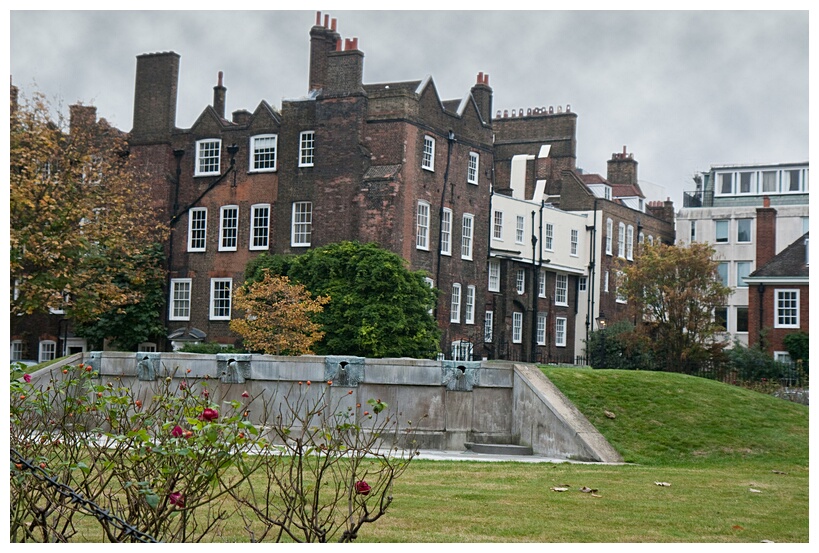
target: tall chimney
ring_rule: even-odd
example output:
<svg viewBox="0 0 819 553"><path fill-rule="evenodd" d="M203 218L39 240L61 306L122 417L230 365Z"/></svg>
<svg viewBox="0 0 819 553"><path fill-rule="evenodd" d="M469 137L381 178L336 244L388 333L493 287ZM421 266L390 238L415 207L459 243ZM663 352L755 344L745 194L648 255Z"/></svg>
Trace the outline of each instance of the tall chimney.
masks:
<svg viewBox="0 0 819 553"><path fill-rule="evenodd" d="M341 38L340 34L335 31L336 21L334 18L331 25L329 15L325 15L323 26L321 23L321 12L317 12L316 17L316 24L310 29L310 44L309 91L321 89L326 86L328 57L330 53L336 50L336 44Z"/></svg>
<svg viewBox="0 0 819 553"><path fill-rule="evenodd" d="M485 123L491 123L492 119L492 108L493 92L489 84L489 75L479 71L476 79L476 83L471 90L471 94L477 105L481 117Z"/></svg>
<svg viewBox="0 0 819 553"><path fill-rule="evenodd" d="M177 93L180 56L172 51L167 53L145 54L137 57L133 123L131 134L131 142L149 141L168 138L175 125L177 102Z"/></svg>
<svg viewBox="0 0 819 553"><path fill-rule="evenodd" d="M756 268L758 269L762 267L776 255L776 217L777 211L770 206L770 200L768 196L763 197L763 207L757 208L756 229Z"/></svg>
<svg viewBox="0 0 819 553"><path fill-rule="evenodd" d="M225 115L225 111L226 89L223 85L223 71L218 71L218 84L214 87L213 104L214 109L220 118L224 119Z"/></svg>

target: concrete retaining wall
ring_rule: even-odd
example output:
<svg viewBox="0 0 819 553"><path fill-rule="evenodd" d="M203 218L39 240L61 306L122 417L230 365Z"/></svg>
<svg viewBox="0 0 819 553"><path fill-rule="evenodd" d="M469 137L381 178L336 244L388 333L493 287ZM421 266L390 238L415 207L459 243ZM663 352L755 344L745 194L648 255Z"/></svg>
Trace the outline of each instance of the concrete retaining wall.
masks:
<svg viewBox="0 0 819 553"><path fill-rule="evenodd" d="M556 458L604 462L621 462L622 458L583 416L534 365L495 361L473 362L434 361L410 359L369 359L339 356L313 356L285 357L251 354L222 354L91 352L68 361L90 364L104 382L115 379L132 388L135 396L148 403L159 379L171 378L174 387L184 379L189 386L206 386L213 402L242 400L242 392L263 396L269 412L275 412L283 406L284 397L304 393L308 399L318 400L323 393L328 404L343 410L359 403L366 407L367 399L379 399L388 404L388 413L397 417L401 429L412 427L418 448L463 451L466 442L528 445L537 454ZM41 381L62 377L61 367L51 366L31 376ZM261 424L266 416L254 406L249 415L250 421Z"/></svg>

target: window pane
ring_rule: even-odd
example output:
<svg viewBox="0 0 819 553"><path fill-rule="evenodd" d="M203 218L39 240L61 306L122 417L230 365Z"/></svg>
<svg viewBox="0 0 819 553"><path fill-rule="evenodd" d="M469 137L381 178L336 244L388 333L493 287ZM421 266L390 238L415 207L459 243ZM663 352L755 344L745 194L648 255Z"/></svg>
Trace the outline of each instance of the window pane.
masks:
<svg viewBox="0 0 819 553"><path fill-rule="evenodd" d="M293 207L292 234L291 241L291 246L310 246L312 233L312 202L294 202Z"/></svg>
<svg viewBox="0 0 819 553"><path fill-rule="evenodd" d="M736 286L739 288L745 288L749 286L745 283L743 279L749 275L751 271L751 262L747 261L741 261L737 263L737 275Z"/></svg>
<svg viewBox="0 0 819 553"><path fill-rule="evenodd" d="M463 216L462 227L462 235L461 258L471 260L472 258L472 245L473 223L474 219L472 214L466 214Z"/></svg>
<svg viewBox="0 0 819 553"><path fill-rule="evenodd" d="M728 268L729 264L725 262L719 263L717 268L719 276L724 286L728 286Z"/></svg>
<svg viewBox="0 0 819 553"><path fill-rule="evenodd" d="M751 242L751 219L737 219L737 242Z"/></svg>
<svg viewBox="0 0 819 553"><path fill-rule="evenodd" d="M717 243L721 243L728 242L729 230L729 220L718 220L714 222L716 226L715 240Z"/></svg>
<svg viewBox="0 0 819 553"><path fill-rule="evenodd" d="M733 174L729 173L725 173L721 174L718 174L719 188L721 194L731 194L733 191Z"/></svg>
<svg viewBox="0 0 819 553"><path fill-rule="evenodd" d="M777 192L777 171L762 171L762 192Z"/></svg>
<svg viewBox="0 0 819 553"><path fill-rule="evenodd" d="M736 332L748 332L748 313L749 315L748 307L736 307Z"/></svg>
<svg viewBox="0 0 819 553"><path fill-rule="evenodd" d="M447 255L451 254L451 237L452 215L452 211L445 208L442 213L441 228L441 253Z"/></svg>

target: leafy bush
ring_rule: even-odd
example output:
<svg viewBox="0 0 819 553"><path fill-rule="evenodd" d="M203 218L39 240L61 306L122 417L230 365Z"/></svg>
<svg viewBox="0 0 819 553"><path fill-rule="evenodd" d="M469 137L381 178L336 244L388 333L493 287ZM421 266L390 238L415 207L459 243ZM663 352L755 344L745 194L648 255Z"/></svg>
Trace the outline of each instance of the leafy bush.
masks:
<svg viewBox="0 0 819 553"><path fill-rule="evenodd" d="M627 321L619 321L605 329L596 331L591 334L587 343L586 350L589 355L589 364L594 368L630 369L651 370L655 364L650 346L644 336L635 333L633 325Z"/></svg>
<svg viewBox="0 0 819 553"><path fill-rule="evenodd" d="M737 341L730 350L726 350L726 354L729 362L737 372L740 379L747 381L759 381L763 379L772 380L780 378L783 373L784 365L774 360L768 353L764 351L757 345L751 347L747 347Z"/></svg>
<svg viewBox="0 0 819 553"><path fill-rule="evenodd" d="M241 400L213 402L212 381L175 378L169 374L154 383L154 388L138 396L131 385L116 378L104 382L91 366L82 364L55 369L46 385L41 385L19 365L11 368L11 415L10 542L55 542L86 541L97 524L104 541L198 542L218 534L232 518L239 518L251 541L344 542L354 541L363 525L379 519L391 504L393 482L407 467L416 452L402 448L382 449L382 440L390 436L399 443L397 418L380 399L353 407L352 390L331 403L330 383L297 383L280 398L241 394ZM263 414L251 422L250 411Z"/></svg>
<svg viewBox="0 0 819 553"><path fill-rule="evenodd" d="M807 374L809 371L809 337L808 333L799 331L786 335L784 339L784 344L792 360L797 361L802 361L802 368Z"/></svg>

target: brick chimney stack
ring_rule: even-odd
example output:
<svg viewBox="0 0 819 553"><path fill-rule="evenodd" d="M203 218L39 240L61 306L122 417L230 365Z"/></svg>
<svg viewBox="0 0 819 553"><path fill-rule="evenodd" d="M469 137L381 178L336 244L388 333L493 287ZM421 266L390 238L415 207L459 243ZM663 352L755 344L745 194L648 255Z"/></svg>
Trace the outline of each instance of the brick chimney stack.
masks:
<svg viewBox="0 0 819 553"><path fill-rule="evenodd" d="M770 200L768 196L763 197L763 207L757 208L756 233L756 269L762 267L776 255L776 217L777 211L770 206Z"/></svg>
<svg viewBox="0 0 819 553"><path fill-rule="evenodd" d="M637 162L631 153L627 153L627 147L623 146L623 153L613 153L611 158L607 164L607 179L611 184L634 185L638 185L637 172Z"/></svg>
<svg viewBox="0 0 819 553"><path fill-rule="evenodd" d="M489 85L489 75L479 71L476 80L476 84L472 87L471 92L472 96L478 107L479 112L484 122L488 124L492 122L492 109L493 93L492 89Z"/></svg>
<svg viewBox="0 0 819 553"><path fill-rule="evenodd" d="M214 87L213 104L214 109L220 118L224 119L225 115L225 111L226 89L223 85L223 71L218 71L218 84Z"/></svg>
<svg viewBox="0 0 819 553"><path fill-rule="evenodd" d="M322 24L322 15L320 11L316 13L316 21L310 32L311 39L310 44L309 91L323 89L326 85L328 67L328 57L330 53L335 51L337 42L341 40L341 35L336 32L336 19L330 20L329 15L324 15L324 23Z"/></svg>

